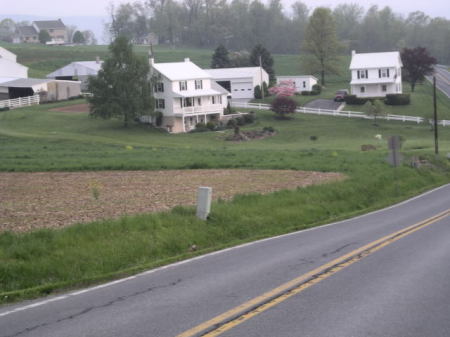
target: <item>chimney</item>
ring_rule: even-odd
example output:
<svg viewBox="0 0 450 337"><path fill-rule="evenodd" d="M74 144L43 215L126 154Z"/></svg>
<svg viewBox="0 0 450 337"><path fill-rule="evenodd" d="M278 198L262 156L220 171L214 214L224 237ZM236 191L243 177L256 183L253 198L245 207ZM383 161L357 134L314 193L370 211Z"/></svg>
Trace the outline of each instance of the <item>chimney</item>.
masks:
<svg viewBox="0 0 450 337"><path fill-rule="evenodd" d="M184 62L190 62L190 58L186 58L185 57Z"/></svg>
<svg viewBox="0 0 450 337"><path fill-rule="evenodd" d="M353 49L351 54L353 57L356 53L355 49L354 51Z"/></svg>
<svg viewBox="0 0 450 337"><path fill-rule="evenodd" d="M98 56L96 56L96 63L99 64L100 64L100 57Z"/></svg>
<svg viewBox="0 0 450 337"><path fill-rule="evenodd" d="M153 48L152 44L150 44L150 48L148 53L149 61L150 66L153 66L155 62L154 63Z"/></svg>

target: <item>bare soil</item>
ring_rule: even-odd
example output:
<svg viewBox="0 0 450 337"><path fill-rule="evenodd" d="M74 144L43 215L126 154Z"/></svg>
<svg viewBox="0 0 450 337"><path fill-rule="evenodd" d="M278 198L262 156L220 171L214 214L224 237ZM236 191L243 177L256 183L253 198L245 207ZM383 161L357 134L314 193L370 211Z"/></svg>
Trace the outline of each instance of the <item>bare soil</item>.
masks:
<svg viewBox="0 0 450 337"><path fill-rule="evenodd" d="M63 107L51 109L50 111L66 112L71 113L88 113L89 111L89 104L84 103L82 104L77 104Z"/></svg>
<svg viewBox="0 0 450 337"><path fill-rule="evenodd" d="M196 189L200 186L212 186L214 199L231 199L235 194L256 193L268 193L282 189L292 189L309 185L344 179L344 175L337 173L330 173L278 170L173 170L171 171L119 171L85 172L4 173L0 173L0 231L26 232L42 228L58 228L78 223L84 223L102 219L116 218L125 215L168 210L178 205L194 205L196 196Z"/></svg>

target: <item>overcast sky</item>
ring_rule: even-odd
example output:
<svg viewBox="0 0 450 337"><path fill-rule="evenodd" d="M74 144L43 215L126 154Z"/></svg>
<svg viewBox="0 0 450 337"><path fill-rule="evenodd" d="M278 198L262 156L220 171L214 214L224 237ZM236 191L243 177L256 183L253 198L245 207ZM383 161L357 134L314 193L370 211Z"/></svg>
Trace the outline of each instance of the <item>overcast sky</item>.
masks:
<svg viewBox="0 0 450 337"><path fill-rule="evenodd" d="M61 17L68 16L102 16L106 15L106 7L111 0L61 0L57 1L53 0L0 0L0 15L31 15ZM450 19L450 6L448 0L429 0L425 1L403 0L325 0L302 0L311 8L322 6L333 7L340 3L348 3L352 2L360 4L367 8L375 3L380 7L389 6L395 11L404 14L414 11L420 10L431 16L442 16ZM286 8L297 0L282 0ZM112 0L117 4L123 2L123 0Z"/></svg>

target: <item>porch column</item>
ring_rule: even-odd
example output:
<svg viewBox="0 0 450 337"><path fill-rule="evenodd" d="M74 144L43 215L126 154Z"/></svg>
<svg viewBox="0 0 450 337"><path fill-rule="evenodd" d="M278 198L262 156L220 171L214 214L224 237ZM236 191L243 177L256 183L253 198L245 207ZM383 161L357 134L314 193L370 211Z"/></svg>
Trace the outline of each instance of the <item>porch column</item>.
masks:
<svg viewBox="0 0 450 337"><path fill-rule="evenodd" d="M182 117L182 122L183 132L186 132L185 123L185 118L183 114Z"/></svg>

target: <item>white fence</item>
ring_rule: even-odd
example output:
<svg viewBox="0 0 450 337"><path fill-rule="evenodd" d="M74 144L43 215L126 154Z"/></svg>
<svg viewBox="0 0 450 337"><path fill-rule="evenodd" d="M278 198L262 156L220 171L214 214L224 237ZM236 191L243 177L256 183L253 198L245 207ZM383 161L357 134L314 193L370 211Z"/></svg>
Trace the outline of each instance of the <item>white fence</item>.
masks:
<svg viewBox="0 0 450 337"><path fill-rule="evenodd" d="M11 109L17 108L25 106L38 105L40 102L40 96L38 95L34 95L32 96L22 97L14 99L0 101L0 108L4 108L7 107Z"/></svg>
<svg viewBox="0 0 450 337"><path fill-rule="evenodd" d="M362 112L348 111L344 111L324 109L311 108L305 107L301 107L297 109L296 108L296 112L310 114L352 118L374 119L374 117L366 114ZM422 117L402 115L397 115L389 114L384 116L378 116L377 119L394 120L408 122L422 123L428 120ZM238 102L232 101L231 104L233 107L244 108L251 108L263 110L270 110L270 104L252 103ZM437 123L445 127L450 125L450 120L441 120Z"/></svg>

